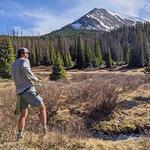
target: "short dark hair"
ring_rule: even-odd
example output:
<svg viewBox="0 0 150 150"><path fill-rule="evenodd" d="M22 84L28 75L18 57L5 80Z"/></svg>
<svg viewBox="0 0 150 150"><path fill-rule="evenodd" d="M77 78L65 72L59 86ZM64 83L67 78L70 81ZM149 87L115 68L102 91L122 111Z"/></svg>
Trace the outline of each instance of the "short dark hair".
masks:
<svg viewBox="0 0 150 150"><path fill-rule="evenodd" d="M17 59L21 58L21 54L25 53L21 51L18 51L17 54Z"/></svg>

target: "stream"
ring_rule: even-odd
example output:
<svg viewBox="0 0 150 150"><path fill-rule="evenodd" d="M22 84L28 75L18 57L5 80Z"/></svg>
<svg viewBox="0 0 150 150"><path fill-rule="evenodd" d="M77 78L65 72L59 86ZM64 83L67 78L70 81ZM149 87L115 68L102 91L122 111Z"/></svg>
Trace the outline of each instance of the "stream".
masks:
<svg viewBox="0 0 150 150"><path fill-rule="evenodd" d="M125 140L132 139L137 140L143 138L150 138L150 136L146 134L142 133L133 133L119 134L107 134L100 132L95 132L97 131L94 132L93 130L91 137L91 138L95 138L105 140L117 141L118 140Z"/></svg>

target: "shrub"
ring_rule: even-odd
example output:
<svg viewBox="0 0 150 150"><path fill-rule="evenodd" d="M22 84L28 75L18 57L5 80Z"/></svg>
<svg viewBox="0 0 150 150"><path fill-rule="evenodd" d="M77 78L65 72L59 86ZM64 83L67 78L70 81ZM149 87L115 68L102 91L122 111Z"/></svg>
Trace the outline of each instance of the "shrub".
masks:
<svg viewBox="0 0 150 150"><path fill-rule="evenodd" d="M73 82L82 82L84 84L83 82L87 82L90 80L88 79L93 80L93 79L103 83L106 81L107 81L107 83L115 85L119 88L121 88L123 92L134 90L138 89L137 88L143 84L150 82L150 76L148 75L133 75L135 76L131 75L117 74L111 74L113 73L108 74L104 74L94 73L96 74L92 73L94 74L84 74L74 75L72 79Z"/></svg>
<svg viewBox="0 0 150 150"><path fill-rule="evenodd" d="M119 94L114 85L110 84L108 84L105 82L94 80L89 81L88 79L88 81L80 83L77 86L77 88L72 88L69 95L68 99L68 103L73 103L79 106L79 107L82 106L81 110L79 111L82 111L81 114L82 115L90 117L95 120L106 116L107 115L108 115L115 109L117 105L118 95Z"/></svg>
<svg viewBox="0 0 150 150"><path fill-rule="evenodd" d="M4 38L0 43L0 76L3 78L10 78L11 76L11 65L15 58L14 55L14 50L10 41L8 40L10 39Z"/></svg>
<svg viewBox="0 0 150 150"><path fill-rule="evenodd" d="M62 63L60 54L59 53L55 59L53 66L52 70L53 69L52 74L50 74L49 79L52 80L57 80L63 78L67 77L66 76L66 72L65 71Z"/></svg>

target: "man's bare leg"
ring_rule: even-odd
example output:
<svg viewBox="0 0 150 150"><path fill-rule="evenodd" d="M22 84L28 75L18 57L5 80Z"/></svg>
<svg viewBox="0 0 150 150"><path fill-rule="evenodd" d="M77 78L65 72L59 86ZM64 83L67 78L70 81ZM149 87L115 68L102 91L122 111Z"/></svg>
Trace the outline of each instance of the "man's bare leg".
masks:
<svg viewBox="0 0 150 150"><path fill-rule="evenodd" d="M47 125L47 117L45 103L44 105L43 101L39 109L40 113L40 120L41 124L45 125L46 123Z"/></svg>
<svg viewBox="0 0 150 150"><path fill-rule="evenodd" d="M40 122L41 122L44 134L46 134L48 130L47 125L47 119L46 108L43 102L42 103L39 109L40 113Z"/></svg>
<svg viewBox="0 0 150 150"><path fill-rule="evenodd" d="M21 111L21 115L18 121L18 130L20 130L24 129L25 125L25 123L28 113L28 108L25 109L24 109Z"/></svg>
<svg viewBox="0 0 150 150"><path fill-rule="evenodd" d="M18 127L17 140L20 140L18 139L22 138L25 126L25 122L28 114L28 108L21 110L21 115L18 121Z"/></svg>

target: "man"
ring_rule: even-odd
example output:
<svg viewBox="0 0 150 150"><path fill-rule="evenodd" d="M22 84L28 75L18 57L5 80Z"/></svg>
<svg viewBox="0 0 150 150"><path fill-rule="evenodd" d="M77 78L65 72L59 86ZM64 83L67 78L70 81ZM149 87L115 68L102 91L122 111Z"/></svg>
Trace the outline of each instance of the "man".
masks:
<svg viewBox="0 0 150 150"><path fill-rule="evenodd" d="M19 49L17 53L17 59L12 65L12 74L13 78L16 88L16 92L18 100L17 101L16 113L21 113L20 117L18 121L18 128L17 139L19 139L23 137L24 130L25 126L25 122L27 117L28 111L28 107L30 106L35 107L39 107L40 115L40 121L44 132L46 132L47 128L46 124L47 122L46 108L43 102L43 100L38 94L33 85L31 81L39 81L39 79L32 73L29 60L28 58L30 53L27 48L22 47L22 48Z"/></svg>

